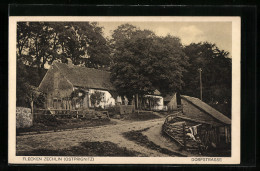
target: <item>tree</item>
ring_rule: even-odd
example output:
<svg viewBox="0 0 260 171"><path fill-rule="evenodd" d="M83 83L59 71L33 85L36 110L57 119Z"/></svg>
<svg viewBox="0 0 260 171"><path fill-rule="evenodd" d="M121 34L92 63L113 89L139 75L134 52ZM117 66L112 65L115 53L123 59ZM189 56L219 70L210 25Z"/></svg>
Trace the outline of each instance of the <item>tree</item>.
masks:
<svg viewBox="0 0 260 171"><path fill-rule="evenodd" d="M182 46L179 38L170 36L164 37L159 37L149 30L141 30L129 24L125 24L118 27L114 32L111 39L113 50L113 64L111 68L111 80L114 85L121 96L125 96L128 98L132 98L133 96L142 98L146 94L153 94L156 89L160 91L163 95L174 92L179 89L181 89L182 83L182 75L185 70L184 67L187 63L187 58L182 50Z"/></svg>
<svg viewBox="0 0 260 171"><path fill-rule="evenodd" d="M31 35L30 36L31 32L30 28L28 24L29 23L23 22L18 22L17 27L17 56L21 58L22 58L23 53L25 48L29 47L28 46L28 42Z"/></svg>
<svg viewBox="0 0 260 171"><path fill-rule="evenodd" d="M202 70L203 95L203 101L204 101L210 104L227 104L229 110L225 110L225 114L226 113L230 112L231 98L231 59L227 57L229 53L223 50L221 50L214 44L206 42L202 43L193 43L185 47L184 51L189 58L190 66L187 67L188 72L184 74L184 79L185 85L183 88L182 94L184 94L196 97L200 97L199 92L200 94L199 83L199 73L198 69L201 68Z"/></svg>
<svg viewBox="0 0 260 171"><path fill-rule="evenodd" d="M103 33L102 28L97 25L97 23L94 22L90 23L75 23L78 28L78 33L80 36L81 45L85 52L85 57L88 56L83 61L86 67L96 68L109 67L111 62L110 55L110 51L108 41L103 37Z"/></svg>
<svg viewBox="0 0 260 171"><path fill-rule="evenodd" d="M17 22L17 52L19 58L23 57L26 64L43 68L45 64L50 64L57 59L63 62L67 62L67 58L71 58L72 62L77 65L79 64L94 68L104 67L109 66L110 62L109 53L110 55L110 50L108 46L107 40L103 37L102 28L97 25L97 23L81 22Z"/></svg>
<svg viewBox="0 0 260 171"><path fill-rule="evenodd" d="M35 105L37 107L44 107L45 95L37 90L38 84L43 76L39 74L39 72L38 68L33 68L23 64L20 60L17 60L17 66L16 85L16 104L17 106L30 107L34 107L31 105Z"/></svg>

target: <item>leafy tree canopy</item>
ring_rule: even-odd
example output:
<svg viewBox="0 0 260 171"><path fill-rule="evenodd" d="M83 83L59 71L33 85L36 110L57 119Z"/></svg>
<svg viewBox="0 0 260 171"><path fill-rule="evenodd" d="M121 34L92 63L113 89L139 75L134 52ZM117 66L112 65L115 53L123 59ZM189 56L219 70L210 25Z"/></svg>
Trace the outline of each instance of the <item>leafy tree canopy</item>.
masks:
<svg viewBox="0 0 260 171"><path fill-rule="evenodd" d="M17 85L16 92L16 104L17 106L30 107L32 101L36 103L33 104L38 107L43 107L45 99L45 95L37 90L38 85L43 77L44 76L39 73L44 73L47 71L40 71L40 68L33 68L26 65L25 65L19 61L17 63L17 73L17 77L16 81Z"/></svg>
<svg viewBox="0 0 260 171"><path fill-rule="evenodd" d="M202 43L193 43L185 47L184 51L189 58L190 65L187 67L187 71L184 75L184 79L185 85L183 88L182 94L184 94L196 97L200 97L200 82L199 73L198 69L201 68L202 70L203 100L208 103L219 103L231 104L231 76L232 72L231 67L232 65L231 60L228 56L228 52L221 50L214 44L206 42Z"/></svg>
<svg viewBox="0 0 260 171"><path fill-rule="evenodd" d="M114 62L111 69L111 80L114 84L120 94L130 97L136 94L142 95L147 94L152 94L157 89L163 94L171 93L182 88L183 83L182 76L187 64L187 58L185 54L182 50L182 46L179 38L170 36L164 37L159 37L149 30L141 30L129 24L119 26L112 34L113 57Z"/></svg>
<svg viewBox="0 0 260 171"><path fill-rule="evenodd" d="M88 67L97 68L110 65L110 60L109 55L110 53L108 45L107 40L103 37L102 28L97 25L97 23L81 22L17 22L17 55L19 59L23 60L23 62L29 65L36 66L43 68L45 64L50 64L57 59L63 62L67 62L67 58L71 58L72 62L77 65L80 64Z"/></svg>

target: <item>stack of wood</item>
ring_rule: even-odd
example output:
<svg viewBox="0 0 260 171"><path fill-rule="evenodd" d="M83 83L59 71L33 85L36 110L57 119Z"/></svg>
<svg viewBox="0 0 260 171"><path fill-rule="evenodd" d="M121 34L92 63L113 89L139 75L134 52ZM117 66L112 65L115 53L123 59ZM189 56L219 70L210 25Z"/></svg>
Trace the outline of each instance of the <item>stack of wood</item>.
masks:
<svg viewBox="0 0 260 171"><path fill-rule="evenodd" d="M170 122L171 123L183 122L182 123L184 122L186 125L186 122L182 120L184 119L180 118L177 116L178 117L174 117Z"/></svg>
<svg viewBox="0 0 260 171"><path fill-rule="evenodd" d="M176 123L166 124L168 125L164 127L164 132L176 141L181 145L184 146L183 129L183 125L186 123L184 122L174 122Z"/></svg>
<svg viewBox="0 0 260 171"><path fill-rule="evenodd" d="M178 121L180 122L168 123L166 126L165 124L163 129L165 133L177 142L182 146L186 148L187 151L197 151L198 149L198 145L197 141L192 138L188 135L186 130L190 129L186 126L186 125L185 121Z"/></svg>

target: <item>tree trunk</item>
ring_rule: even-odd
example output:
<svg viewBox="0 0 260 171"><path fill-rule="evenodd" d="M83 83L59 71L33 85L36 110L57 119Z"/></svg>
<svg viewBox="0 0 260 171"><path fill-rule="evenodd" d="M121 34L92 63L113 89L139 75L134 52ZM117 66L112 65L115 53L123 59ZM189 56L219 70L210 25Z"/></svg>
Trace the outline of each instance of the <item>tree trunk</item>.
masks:
<svg viewBox="0 0 260 171"><path fill-rule="evenodd" d="M138 94L136 94L135 98L136 96L136 108L139 115L139 111L138 98Z"/></svg>
<svg viewBox="0 0 260 171"><path fill-rule="evenodd" d="M138 108L138 94L136 94L135 97L135 104L137 110Z"/></svg>
<svg viewBox="0 0 260 171"><path fill-rule="evenodd" d="M140 97L140 105L142 111L144 108L143 97Z"/></svg>

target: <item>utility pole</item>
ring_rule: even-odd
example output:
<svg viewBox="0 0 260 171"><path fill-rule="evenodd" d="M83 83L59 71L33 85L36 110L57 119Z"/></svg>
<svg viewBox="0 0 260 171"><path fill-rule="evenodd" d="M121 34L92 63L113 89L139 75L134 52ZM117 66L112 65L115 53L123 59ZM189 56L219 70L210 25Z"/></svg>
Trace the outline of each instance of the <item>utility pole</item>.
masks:
<svg viewBox="0 0 260 171"><path fill-rule="evenodd" d="M197 69L199 70L200 76L200 98L202 102L202 79L201 75L202 69L201 68Z"/></svg>

